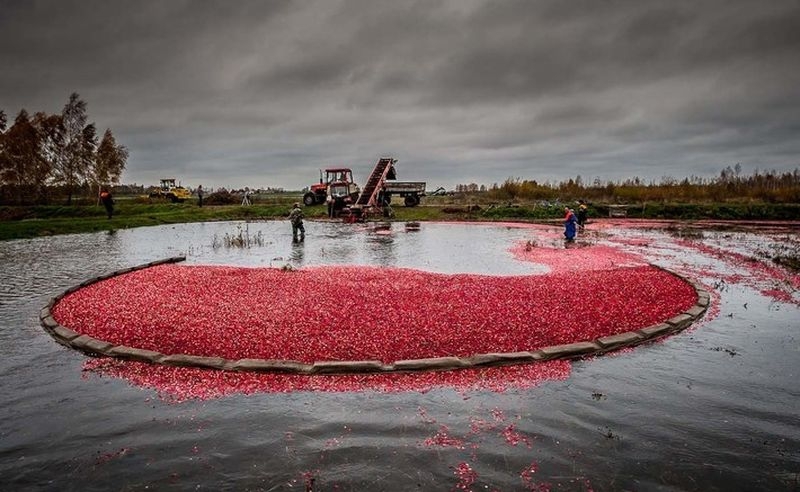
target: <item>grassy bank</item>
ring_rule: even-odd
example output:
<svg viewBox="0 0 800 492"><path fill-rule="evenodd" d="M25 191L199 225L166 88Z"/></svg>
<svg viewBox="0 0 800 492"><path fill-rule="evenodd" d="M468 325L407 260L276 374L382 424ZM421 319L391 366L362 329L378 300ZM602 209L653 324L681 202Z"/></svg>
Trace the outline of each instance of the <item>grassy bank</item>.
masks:
<svg viewBox="0 0 800 492"><path fill-rule="evenodd" d="M252 206L224 205L198 207L195 201L180 204L143 202L132 198L118 198L113 219L107 220L103 206L99 205L0 207L0 240L4 240L62 234L91 232L178 223L258 219L284 219L297 196L285 195L258 197ZM500 204L489 203L473 196L424 197L422 206L412 208L394 207L396 221L450 220L506 220L539 221L558 219L563 216L563 204L526 203ZM773 220L797 220L800 215L800 204L733 203L721 204L681 204L650 203L627 206L626 211L628 218L696 220L700 219ZM609 205L591 204L589 211L590 218L609 217ZM326 206L304 207L305 217L310 218L326 218Z"/></svg>
<svg viewBox="0 0 800 492"><path fill-rule="evenodd" d="M113 217L108 220L103 206L72 206L0 207L0 240L62 234L89 232L179 223L210 221L237 220L264 217L277 217L284 216L289 208L285 205L269 204L245 207L231 205L199 207L195 204L174 204L170 203L144 204L123 200L117 200Z"/></svg>

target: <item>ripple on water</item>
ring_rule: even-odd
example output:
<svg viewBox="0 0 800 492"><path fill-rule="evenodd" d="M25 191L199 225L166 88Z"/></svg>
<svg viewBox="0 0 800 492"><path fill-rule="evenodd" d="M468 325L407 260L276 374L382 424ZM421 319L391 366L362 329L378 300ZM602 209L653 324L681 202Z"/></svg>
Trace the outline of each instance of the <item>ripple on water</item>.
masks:
<svg viewBox="0 0 800 492"><path fill-rule="evenodd" d="M349 262L358 259L402 265L401 245L415 241L416 251L424 251L426 223L416 238L399 230L388 244L359 241L360 229L342 243L310 235L304 247L293 249L287 223L250 224L251 231L262 230L269 245L244 251L211 248L212 235L235 232L236 224L198 224L119 231L115 235L89 234L0 243L0 334L0 389L13 397L0 399L0 473L6 487L17 490L43 488L108 490L126 484L133 488L221 488L302 490L305 474L312 472L319 490L451 490L458 482L453 468L467 462L479 477L473 489L519 490L523 485L520 473L536 461L536 481L549 483L552 490L586 490L584 478L597 490L796 490L800 433L796 425L797 377L797 307L764 296L749 283L748 264L738 265L691 248L676 246L658 264L708 279L735 272L744 275L739 283L719 289L718 315L696 329L620 355L575 363L569 377L502 393L479 390L430 389L398 393L301 391L289 394L256 394L172 405L153 397L156 393L114 378L80 378L82 355L56 345L37 324L36 315L47 299L86 278L186 252L190 263L252 266ZM509 445L501 435L484 434L477 449L427 448L418 444L444 424L455 437L466 438L473 418L488 420L494 407L513 418L517 430L532 438L532 448ZM540 236L540 232L502 229L476 232L501 245ZM673 239L656 232L635 235L655 246L623 245L647 259ZM609 241L628 235L629 227L624 221L605 228ZM457 266L445 253L437 253L444 263ZM318 234L328 227L308 221ZM355 252L341 247L354 240ZM736 350L733 357L715 347ZM483 265L480 256L470 263Z"/></svg>

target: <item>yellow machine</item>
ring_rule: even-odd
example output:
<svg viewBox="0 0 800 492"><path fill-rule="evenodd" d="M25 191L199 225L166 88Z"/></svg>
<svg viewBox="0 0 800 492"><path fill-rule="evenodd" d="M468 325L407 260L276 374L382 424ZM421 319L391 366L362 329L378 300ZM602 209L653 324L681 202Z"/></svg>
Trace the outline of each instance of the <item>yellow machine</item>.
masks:
<svg viewBox="0 0 800 492"><path fill-rule="evenodd" d="M176 184L176 180L173 178L166 178L161 180L160 188L155 190L150 193L150 198L166 199L174 203L183 202L191 197L191 194L188 189Z"/></svg>

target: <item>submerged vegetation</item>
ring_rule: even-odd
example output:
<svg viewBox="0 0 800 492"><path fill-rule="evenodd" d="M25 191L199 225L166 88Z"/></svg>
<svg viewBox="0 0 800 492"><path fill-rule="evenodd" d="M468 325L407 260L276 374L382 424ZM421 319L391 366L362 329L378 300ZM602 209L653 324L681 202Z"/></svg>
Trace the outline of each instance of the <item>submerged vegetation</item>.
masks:
<svg viewBox="0 0 800 492"><path fill-rule="evenodd" d="M790 270L800 272L800 242L796 236L786 235L783 240L771 243L767 247L756 250L756 255L761 258L767 259Z"/></svg>
<svg viewBox="0 0 800 492"><path fill-rule="evenodd" d="M237 234L226 233L221 239L215 234L212 240L212 248L217 249L223 246L227 248L242 248L246 249L256 246L263 246L265 242L262 232L258 231L255 235L249 232L249 224L246 224L244 228L241 226L237 226Z"/></svg>

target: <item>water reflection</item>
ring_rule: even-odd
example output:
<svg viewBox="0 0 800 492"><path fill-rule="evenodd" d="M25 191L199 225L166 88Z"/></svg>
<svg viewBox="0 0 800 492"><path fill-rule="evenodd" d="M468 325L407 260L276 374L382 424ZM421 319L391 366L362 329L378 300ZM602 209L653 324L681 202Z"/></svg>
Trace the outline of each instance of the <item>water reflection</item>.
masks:
<svg viewBox="0 0 800 492"><path fill-rule="evenodd" d="M293 264L298 267L302 266L304 264L305 248L305 241L293 241L291 254L290 259Z"/></svg>
<svg viewBox="0 0 800 492"><path fill-rule="evenodd" d="M800 440L797 423L798 319L796 306L775 301L744 283L730 283L719 290L721 314L693 330L618 355L577 362L569 380L523 391L459 393L442 388L423 393L318 393L262 394L172 405L157 399L154 392L114 379L85 378L80 371L86 356L56 344L39 326L38 312L50 297L90 277L169 256L186 254L189 263L280 267L288 261L304 266L355 263L416 268L447 273L513 274L537 270L535 265L522 264L505 252L514 242L534 239L534 231L490 225L422 224L419 232L406 232L401 224L393 225L390 237L373 237L364 226L307 221L306 243L295 249L287 222L250 222L249 233L263 233L264 245L250 248L212 248L212 237L235 232L238 223L202 223L0 242L0 474L4 490L80 490L192 488L274 490L302 489L303 479L312 473L320 490L451 490L457 482L453 469L468 462L478 477L473 489L521 490L520 471L537 464L536 478L556 490L704 490L797 490ZM746 275L722 264L723 259L678 246L664 233L618 227L608 233L635 246L664 266L689 269L702 281L712 286L717 271ZM728 233L704 237L731 252L774 247L762 234ZM425 439L441 436L442 429L476 447L428 446ZM582 302L598 302L576 285L576 310ZM509 443L515 432L533 441L533 447Z"/></svg>
<svg viewBox="0 0 800 492"><path fill-rule="evenodd" d="M110 250L117 247L117 255L124 257L147 257L149 262L153 258L185 254L189 263L252 266L283 266L287 261L298 267L320 265L349 265L358 264L421 269L441 273L471 273L491 275L516 275L543 270L538 266L515 259L507 250L518 241L523 241L528 237L523 229L479 226L469 226L472 231L465 233L457 226L449 224L423 224L419 230L406 230L404 224L370 225L307 221L305 242L292 244L291 229L279 221L251 222L245 226L238 222L189 224L138 229L134 231L119 231L113 240L109 240ZM235 233L244 226L249 235L261 235L264 239L263 244L249 247L212 247L213 238Z"/></svg>
<svg viewBox="0 0 800 492"><path fill-rule="evenodd" d="M394 233L391 226L385 227L377 228L369 232L366 238L366 245L370 254L370 258L371 262L379 265L394 266L397 264L397 257L395 247Z"/></svg>

